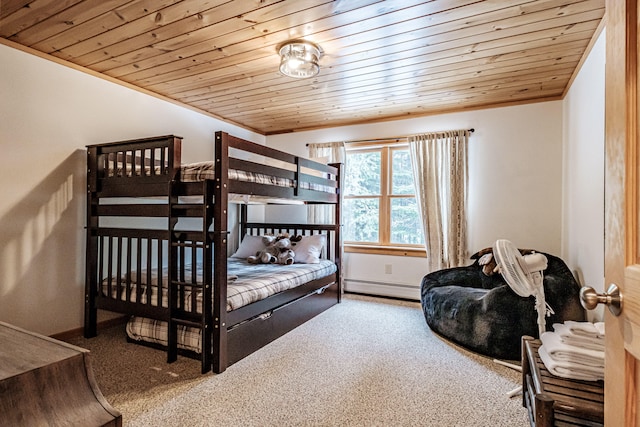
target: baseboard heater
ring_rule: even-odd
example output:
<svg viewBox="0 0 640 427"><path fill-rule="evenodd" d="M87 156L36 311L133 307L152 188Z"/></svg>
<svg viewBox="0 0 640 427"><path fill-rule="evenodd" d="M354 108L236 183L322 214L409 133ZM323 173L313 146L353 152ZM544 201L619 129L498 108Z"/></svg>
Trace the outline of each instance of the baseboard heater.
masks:
<svg viewBox="0 0 640 427"><path fill-rule="evenodd" d="M353 279L344 279L344 286L345 291L350 292L384 296L414 300L420 300L420 288L419 284L414 284L398 283L377 281Z"/></svg>

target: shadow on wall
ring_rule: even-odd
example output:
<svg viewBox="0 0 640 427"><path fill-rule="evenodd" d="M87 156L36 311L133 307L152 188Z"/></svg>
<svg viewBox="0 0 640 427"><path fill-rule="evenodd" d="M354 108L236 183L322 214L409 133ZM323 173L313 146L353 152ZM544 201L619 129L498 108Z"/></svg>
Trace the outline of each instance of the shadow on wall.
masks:
<svg viewBox="0 0 640 427"><path fill-rule="evenodd" d="M76 328L82 325L84 293L84 236L86 155L84 150L76 150L27 194L0 219L0 316L1 320L29 330L48 335Z"/></svg>

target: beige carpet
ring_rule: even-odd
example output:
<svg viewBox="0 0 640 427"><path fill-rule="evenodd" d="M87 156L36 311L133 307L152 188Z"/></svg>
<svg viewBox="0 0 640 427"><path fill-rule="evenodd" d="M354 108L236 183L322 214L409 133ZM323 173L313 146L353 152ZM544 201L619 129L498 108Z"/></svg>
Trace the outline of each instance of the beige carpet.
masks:
<svg viewBox="0 0 640 427"><path fill-rule="evenodd" d="M431 332L424 320L419 304L386 299L347 295L343 302L227 369L226 373L200 375L199 361L183 358L172 364L166 364L164 352L126 343L122 326L100 331L97 338L73 340L74 344L90 349L96 378L106 399L122 413L125 426L484 426L528 426L526 411L522 408L520 395L510 399L505 395L520 384L520 373L449 343Z"/></svg>

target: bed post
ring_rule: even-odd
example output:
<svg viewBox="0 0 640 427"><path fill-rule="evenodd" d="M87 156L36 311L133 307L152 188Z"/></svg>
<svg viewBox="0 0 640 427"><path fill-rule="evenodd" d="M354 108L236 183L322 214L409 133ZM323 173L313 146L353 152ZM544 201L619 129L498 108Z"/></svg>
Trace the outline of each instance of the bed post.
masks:
<svg viewBox="0 0 640 427"><path fill-rule="evenodd" d="M247 227L246 225L248 221L248 209L247 204L241 204L240 207L240 220L239 218L240 226L238 244L239 245L246 234L247 232Z"/></svg>
<svg viewBox="0 0 640 427"><path fill-rule="evenodd" d="M213 299L213 372L218 373L225 371L228 365L226 308L227 304L227 265L228 189L229 149L227 133L217 131L215 135L214 156L214 172L215 180L213 192L213 230L214 234L213 257L214 282Z"/></svg>
<svg viewBox="0 0 640 427"><path fill-rule="evenodd" d="M98 225L97 206L98 202L96 194L98 190L97 185L98 168L97 151L97 147L88 147L87 152L87 189L86 212L86 242L85 301L84 324L84 337L89 338L97 336L97 310L95 302L97 291L97 271L98 243L96 231Z"/></svg>

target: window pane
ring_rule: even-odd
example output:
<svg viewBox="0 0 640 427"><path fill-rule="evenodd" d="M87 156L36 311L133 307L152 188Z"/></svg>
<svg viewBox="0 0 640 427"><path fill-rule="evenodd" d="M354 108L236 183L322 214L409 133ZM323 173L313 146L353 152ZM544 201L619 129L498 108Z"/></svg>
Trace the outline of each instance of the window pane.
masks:
<svg viewBox="0 0 640 427"><path fill-rule="evenodd" d="M367 242L379 242L379 199L345 199L343 206L344 241Z"/></svg>
<svg viewBox="0 0 640 427"><path fill-rule="evenodd" d="M345 195L380 195L381 169L380 165L381 159L381 152L353 152L348 154L347 163L348 165L345 178Z"/></svg>
<svg viewBox="0 0 640 427"><path fill-rule="evenodd" d="M413 178L409 151L406 149L401 150L397 149L392 151L392 189L391 194L398 195L410 195L414 194Z"/></svg>
<svg viewBox="0 0 640 427"><path fill-rule="evenodd" d="M391 201L391 243L402 244L424 244L423 233L417 204L415 198L393 198Z"/></svg>

